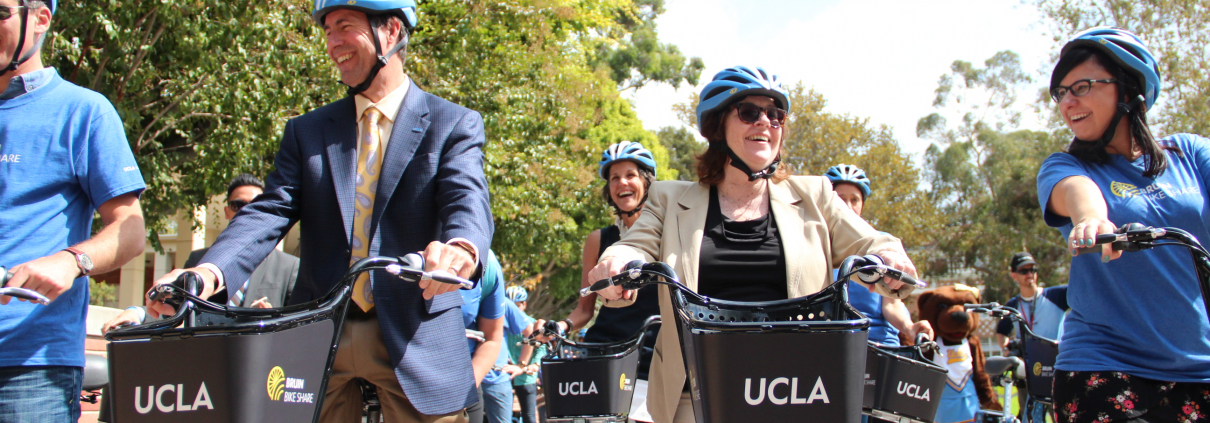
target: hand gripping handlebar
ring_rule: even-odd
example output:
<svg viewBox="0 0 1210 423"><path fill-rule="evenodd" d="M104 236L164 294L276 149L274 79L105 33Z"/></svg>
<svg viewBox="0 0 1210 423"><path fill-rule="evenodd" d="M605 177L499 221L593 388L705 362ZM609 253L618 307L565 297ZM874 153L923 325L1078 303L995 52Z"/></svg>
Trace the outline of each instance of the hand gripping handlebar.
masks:
<svg viewBox="0 0 1210 423"><path fill-rule="evenodd" d="M43 305L49 304L49 299L41 294L35 291L29 289L16 287L3 287L7 283L11 275L6 268L0 266L0 295L4 295L26 300Z"/></svg>

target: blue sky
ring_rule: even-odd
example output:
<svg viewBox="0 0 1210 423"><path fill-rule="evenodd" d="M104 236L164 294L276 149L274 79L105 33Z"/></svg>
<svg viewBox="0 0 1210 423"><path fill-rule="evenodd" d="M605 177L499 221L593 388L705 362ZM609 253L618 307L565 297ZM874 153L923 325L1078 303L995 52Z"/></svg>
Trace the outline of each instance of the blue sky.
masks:
<svg viewBox="0 0 1210 423"><path fill-rule="evenodd" d="M905 150L919 158L929 142L915 138L916 120L935 111L931 104L939 77L947 73L954 59L980 64L1000 50L1011 50L1021 55L1024 69L1034 75L1035 83L1021 98L1028 102L1045 83L1037 72L1050 67L1049 57L1054 43L1035 8L1018 0L933 0L929 1L885 0L800 0L796 1L666 0L666 13L657 20L661 41L677 45L685 55L701 57L706 65L699 87L652 85L624 95L633 100L638 114L648 129L680 124L670 108L704 86L715 72L739 64L762 66L779 75L784 83L793 84L799 81L821 93L828 102L827 111L870 119L873 124L889 124ZM1037 122L1026 115L1025 127L1037 127Z"/></svg>

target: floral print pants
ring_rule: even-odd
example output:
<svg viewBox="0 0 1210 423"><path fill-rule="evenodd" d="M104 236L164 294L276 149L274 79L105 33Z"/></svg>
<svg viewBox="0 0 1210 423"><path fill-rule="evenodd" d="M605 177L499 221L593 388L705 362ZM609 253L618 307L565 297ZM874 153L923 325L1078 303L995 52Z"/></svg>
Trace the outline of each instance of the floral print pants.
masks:
<svg viewBox="0 0 1210 423"><path fill-rule="evenodd" d="M1109 422L1210 422L1210 384L1166 382L1134 376L1119 372L1062 371L1058 370L1054 382L1056 421L1062 423Z"/></svg>

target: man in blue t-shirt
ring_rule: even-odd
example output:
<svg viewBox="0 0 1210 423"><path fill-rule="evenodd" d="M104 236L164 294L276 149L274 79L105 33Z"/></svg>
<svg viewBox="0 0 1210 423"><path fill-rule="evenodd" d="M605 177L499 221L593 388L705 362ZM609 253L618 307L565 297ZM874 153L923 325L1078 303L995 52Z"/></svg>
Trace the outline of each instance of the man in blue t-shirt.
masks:
<svg viewBox="0 0 1210 423"><path fill-rule="evenodd" d="M143 252L146 233L138 198L145 186L127 140L120 117L105 97L61 79L55 69L43 67L39 48L50 27L56 0L34 1L0 0L0 81L0 266L7 266L8 286L35 290L51 300L46 306L0 296L0 413L2 422L52 422L75 421L81 416L78 395L81 389L89 274L111 271ZM94 212L103 220L104 228L90 238Z"/></svg>
<svg viewBox="0 0 1210 423"><path fill-rule="evenodd" d="M467 409L471 423L509 423L512 415L513 393L510 375L502 370L509 362L508 349L502 346L506 333L517 334L527 326L525 314L519 311L505 296L505 285L501 265L490 249L484 265L482 279L473 290L460 290L464 303L462 307L464 324L468 330L477 330L483 332L482 340L468 337L474 371L480 392L480 401Z"/></svg>

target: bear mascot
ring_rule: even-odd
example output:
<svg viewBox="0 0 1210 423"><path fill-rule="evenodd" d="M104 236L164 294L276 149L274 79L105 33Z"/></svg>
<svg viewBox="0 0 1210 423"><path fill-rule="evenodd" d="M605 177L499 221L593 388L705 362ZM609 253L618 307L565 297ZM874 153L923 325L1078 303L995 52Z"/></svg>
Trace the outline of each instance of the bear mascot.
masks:
<svg viewBox="0 0 1210 423"><path fill-rule="evenodd" d="M947 381L935 419L937 423L971 422L980 408L998 411L1002 409L992 389L990 378L984 371L985 360L976 330L979 326L978 316L965 310L963 305L980 303L977 289L963 285L957 285L937 288L920 294L917 304L920 320L927 320L935 330L939 352L928 351L925 357L948 369Z"/></svg>

